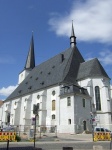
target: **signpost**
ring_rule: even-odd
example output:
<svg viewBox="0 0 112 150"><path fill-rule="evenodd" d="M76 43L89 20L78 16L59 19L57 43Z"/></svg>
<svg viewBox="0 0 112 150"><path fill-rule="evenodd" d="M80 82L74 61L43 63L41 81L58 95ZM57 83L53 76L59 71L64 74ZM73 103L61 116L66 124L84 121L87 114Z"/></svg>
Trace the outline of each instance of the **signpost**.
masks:
<svg viewBox="0 0 112 150"><path fill-rule="evenodd" d="M90 112L91 118L92 130L92 137L94 142L94 127L93 123L94 117L93 119L93 114L94 113Z"/></svg>
<svg viewBox="0 0 112 150"><path fill-rule="evenodd" d="M36 105L35 103L33 106L33 113L35 116L35 118L33 118L34 122L34 147L35 149L35 145L36 135L36 118L38 115L39 108L39 104Z"/></svg>

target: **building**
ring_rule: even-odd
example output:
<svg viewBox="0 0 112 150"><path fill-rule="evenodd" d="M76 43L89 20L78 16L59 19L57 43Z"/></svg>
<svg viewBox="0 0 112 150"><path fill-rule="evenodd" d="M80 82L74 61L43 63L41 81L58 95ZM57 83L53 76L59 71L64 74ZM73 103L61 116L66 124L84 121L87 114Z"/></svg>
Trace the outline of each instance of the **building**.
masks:
<svg viewBox="0 0 112 150"><path fill-rule="evenodd" d="M2 108L3 102L4 101L0 100L0 128L2 124L2 115L3 111L2 113L3 109Z"/></svg>
<svg viewBox="0 0 112 150"><path fill-rule="evenodd" d="M47 126L57 126L57 131L60 133L81 133L85 130L91 131L92 123L96 125L96 120L94 123L94 117L97 121L97 125L105 126L111 130L112 116L111 109L110 79L102 66L97 58L87 61L85 61L83 57L79 51L76 44L76 38L74 32L73 23L72 28L70 39L70 47L63 52L46 61L39 65L35 66L34 44L33 35L31 40L30 47L26 61L24 69L19 75L18 87L12 93L4 102L3 109L3 115L2 120L3 124L7 124L19 126L19 125L23 126L22 130L24 130L25 125L31 125L32 118L34 118L33 109L34 104L38 105L39 109L37 121L38 125Z"/></svg>

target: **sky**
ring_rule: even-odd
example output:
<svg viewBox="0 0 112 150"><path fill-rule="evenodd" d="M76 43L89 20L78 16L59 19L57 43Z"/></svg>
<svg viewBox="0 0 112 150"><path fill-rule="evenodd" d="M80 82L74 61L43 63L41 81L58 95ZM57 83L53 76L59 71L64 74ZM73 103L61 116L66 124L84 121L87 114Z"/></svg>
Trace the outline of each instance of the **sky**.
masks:
<svg viewBox="0 0 112 150"><path fill-rule="evenodd" d="M33 32L34 39L35 55L36 66L44 61L45 61L59 53L70 47L70 40L72 21L73 20L75 34L77 42L77 46L80 52L86 61L93 58L98 58L102 65L106 71L110 78L112 78L112 0L9 0L0 0L0 71L0 100L5 100L8 95L18 86L18 76L20 72L24 69L25 63L29 49L32 33ZM112 85L112 81L110 80L110 81Z"/></svg>

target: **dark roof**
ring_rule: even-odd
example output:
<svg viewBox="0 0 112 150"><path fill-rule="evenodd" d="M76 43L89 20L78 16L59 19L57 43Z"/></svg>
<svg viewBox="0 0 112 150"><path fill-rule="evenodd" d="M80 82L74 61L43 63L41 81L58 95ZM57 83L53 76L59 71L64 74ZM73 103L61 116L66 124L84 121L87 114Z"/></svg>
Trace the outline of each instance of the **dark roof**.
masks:
<svg viewBox="0 0 112 150"><path fill-rule="evenodd" d="M56 84L63 83L72 83L77 84L76 81L77 73L79 68L80 62L81 64L84 60L77 48L78 47L72 47L74 48L70 48L60 54L59 54L45 62L35 67L25 79L14 91L6 100L15 99L13 98L19 97L23 95L28 94L28 93L43 89L49 86L52 86Z"/></svg>
<svg viewBox="0 0 112 150"><path fill-rule="evenodd" d="M23 81L6 100L7 101L13 99L17 97L20 97L27 94L32 92L41 90L46 88L47 87L62 83L66 85L67 84L72 84L77 85L77 80L86 79L84 78L93 77L105 77L109 78L107 74L104 69L100 63L96 58L86 62L84 62L84 60L82 56L76 46L72 47L61 53L37 66L33 68L29 74Z"/></svg>
<svg viewBox="0 0 112 150"><path fill-rule="evenodd" d="M86 62L81 63L79 69L77 77L77 80L79 80L90 77L104 77L109 78L107 74L97 58L95 58Z"/></svg>
<svg viewBox="0 0 112 150"><path fill-rule="evenodd" d="M35 60L34 49L34 45L33 34L32 36L30 46L30 47L26 61L25 65L25 69L33 69L35 66Z"/></svg>

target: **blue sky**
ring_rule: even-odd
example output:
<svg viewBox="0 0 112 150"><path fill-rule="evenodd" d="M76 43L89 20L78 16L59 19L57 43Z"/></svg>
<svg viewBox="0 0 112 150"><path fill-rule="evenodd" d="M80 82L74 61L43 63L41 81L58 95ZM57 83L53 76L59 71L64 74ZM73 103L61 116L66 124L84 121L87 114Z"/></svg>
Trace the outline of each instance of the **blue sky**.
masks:
<svg viewBox="0 0 112 150"><path fill-rule="evenodd" d="M112 77L112 0L55 0L57 1L51 0L0 0L0 69L1 67L0 76L0 99L4 99L17 87L18 81L18 77L19 73L23 70L25 63L30 44L31 37L33 30L35 49L35 53L36 65L37 65L44 61L70 47L69 39L71 32L72 19L74 23L74 28L77 39L77 46L86 61L87 60L97 57L98 58L108 74L111 79Z"/></svg>

